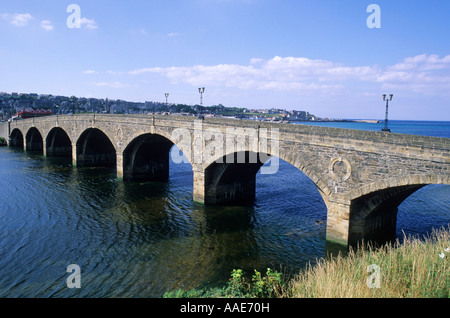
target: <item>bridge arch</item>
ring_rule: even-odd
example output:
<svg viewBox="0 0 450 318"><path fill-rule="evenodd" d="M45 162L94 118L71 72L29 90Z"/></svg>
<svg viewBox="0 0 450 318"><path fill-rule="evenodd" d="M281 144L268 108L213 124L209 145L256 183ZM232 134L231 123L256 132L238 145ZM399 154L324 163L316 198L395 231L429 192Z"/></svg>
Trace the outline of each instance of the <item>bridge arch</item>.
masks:
<svg viewBox="0 0 450 318"><path fill-rule="evenodd" d="M257 157L257 153L246 151L229 154L211 163L205 170L205 184L206 188L205 199L206 203L214 204L229 203L246 203L254 200L255 196L256 182L256 175L265 162L269 159L268 157L261 160Z"/></svg>
<svg viewBox="0 0 450 318"><path fill-rule="evenodd" d="M54 127L48 134L46 140L46 153L48 157L63 157L72 158L72 143L68 135L65 130L59 127Z"/></svg>
<svg viewBox="0 0 450 318"><path fill-rule="evenodd" d="M123 178L126 180L136 180L157 181L164 182L168 180L169 176L169 168L170 152L174 144L170 139L161 135L157 134L146 133L135 137L127 146L123 152Z"/></svg>
<svg viewBox="0 0 450 318"><path fill-rule="evenodd" d="M24 149L24 136L21 130L17 128L15 128L11 131L10 136L10 140L9 145L12 147L19 147L23 149Z"/></svg>
<svg viewBox="0 0 450 318"><path fill-rule="evenodd" d="M81 166L116 167L116 149L108 136L104 132L97 128L89 128L82 133L78 139L76 145L76 161L77 165Z"/></svg>
<svg viewBox="0 0 450 318"><path fill-rule="evenodd" d="M213 161L211 159L204 170L205 196L205 203L210 204L219 204L228 202L239 203L247 203L255 200L256 184L256 176L263 166L271 160L270 167L265 166L267 174L278 172L278 158L293 166L306 175L315 185L325 202L327 196L331 191L327 187L308 167L308 162L302 163L300 154L297 158L287 156L282 153L278 156L264 153L257 153L253 151L238 151L236 152L231 152Z"/></svg>
<svg viewBox="0 0 450 318"><path fill-rule="evenodd" d="M31 127L28 131L26 135L25 142L27 152L28 151L43 151L44 147L43 135L41 133L36 127Z"/></svg>
<svg viewBox="0 0 450 318"><path fill-rule="evenodd" d="M450 184L450 178L444 176L432 175L423 175L419 176L410 176L381 180L361 188L353 191L350 195L350 207L349 240L351 245L362 240L377 242L383 242L395 240L398 208L403 201L418 190L427 185L434 184Z"/></svg>
<svg viewBox="0 0 450 318"><path fill-rule="evenodd" d="M433 174L426 174L422 175L408 175L401 177L388 178L379 180L370 184L357 187L348 193L347 197L351 200L354 200L358 198L375 192L380 191L391 188L408 186L411 185L423 185L421 186L432 184L445 184L450 185L450 176Z"/></svg>

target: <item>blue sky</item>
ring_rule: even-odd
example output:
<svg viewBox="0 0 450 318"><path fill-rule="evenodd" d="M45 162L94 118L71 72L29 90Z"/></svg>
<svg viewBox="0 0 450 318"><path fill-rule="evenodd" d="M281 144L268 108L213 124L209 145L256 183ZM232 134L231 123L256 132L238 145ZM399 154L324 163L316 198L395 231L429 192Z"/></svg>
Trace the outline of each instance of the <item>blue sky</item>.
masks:
<svg viewBox="0 0 450 318"><path fill-rule="evenodd" d="M164 93L169 93L169 102L192 104L199 103L198 87L205 87L204 105L219 104L251 108L277 108L305 110L322 117L383 119L385 110L381 94L395 94L390 106L390 119L435 120L450 120L450 19L450 1L362 0L210 0L121 1L1 0L0 8L0 91L32 93L145 101L165 101ZM72 14L66 10L70 4L77 4L81 10L81 28L68 28L67 18ZM380 6L381 28L369 28L366 21L371 14L366 9L372 3Z"/></svg>

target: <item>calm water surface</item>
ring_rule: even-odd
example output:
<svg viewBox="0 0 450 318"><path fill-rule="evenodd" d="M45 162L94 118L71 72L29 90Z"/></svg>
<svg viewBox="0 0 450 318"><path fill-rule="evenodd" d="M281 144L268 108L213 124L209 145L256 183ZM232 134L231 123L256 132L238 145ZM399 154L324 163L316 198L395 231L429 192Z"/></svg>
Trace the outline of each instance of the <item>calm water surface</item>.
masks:
<svg viewBox="0 0 450 318"><path fill-rule="evenodd" d="M165 183L118 182L114 171L101 168L73 168L69 159L44 158L37 154L0 147L0 297L161 297L165 291L218 285L226 281L234 268L241 268L251 274L254 268L263 271L268 267L293 274L317 258L323 257L334 248L326 244L326 207L314 185L302 172L282 161L279 172L274 175L257 175L257 199L252 207L206 207L192 201L192 170L189 164L171 164L170 181ZM400 238L402 233L422 235L450 223L450 186L430 185L416 192L401 204L398 215L397 233ZM429 134L450 138L450 123L403 123L404 133ZM69 273L65 271L69 264L78 264L81 269L81 289L68 289L66 283ZM349 124L356 129L372 129L371 124Z"/></svg>

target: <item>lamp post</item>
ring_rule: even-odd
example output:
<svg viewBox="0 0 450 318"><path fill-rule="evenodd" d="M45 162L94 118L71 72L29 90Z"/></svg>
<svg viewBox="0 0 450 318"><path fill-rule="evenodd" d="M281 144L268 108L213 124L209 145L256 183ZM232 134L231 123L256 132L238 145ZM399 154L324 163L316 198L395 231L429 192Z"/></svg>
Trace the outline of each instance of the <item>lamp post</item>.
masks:
<svg viewBox="0 0 450 318"><path fill-rule="evenodd" d="M390 129L388 127L388 113L389 101L392 101L393 95L394 94L390 94L388 99L386 94L383 94L383 101L386 101L386 106L385 123L384 128L381 130L385 132L390 132Z"/></svg>
<svg viewBox="0 0 450 318"><path fill-rule="evenodd" d="M205 91L205 87L201 87L203 88L198 88L201 98L200 96L200 106L203 106L203 95Z"/></svg>
<svg viewBox="0 0 450 318"><path fill-rule="evenodd" d="M169 93L165 93L166 102L166 106L168 106L168 101Z"/></svg>

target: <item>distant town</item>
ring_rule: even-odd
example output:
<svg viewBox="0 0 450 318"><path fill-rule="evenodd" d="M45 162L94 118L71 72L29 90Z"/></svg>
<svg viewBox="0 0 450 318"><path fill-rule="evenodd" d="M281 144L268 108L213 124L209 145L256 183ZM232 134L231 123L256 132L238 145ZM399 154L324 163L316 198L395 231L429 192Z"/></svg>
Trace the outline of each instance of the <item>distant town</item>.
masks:
<svg viewBox="0 0 450 318"><path fill-rule="evenodd" d="M233 107L226 107L221 104L209 106L178 104L148 101L144 102L131 102L119 99L117 100L79 97L73 96L56 96L49 94L23 93L12 93L0 92L0 120L5 121L12 118L22 111L50 111L54 114L97 113L112 114L153 114L187 116L220 117L249 120L264 121L294 122L297 121L342 121L325 118L319 118L312 114L306 111L289 110L276 108L268 109L252 109Z"/></svg>

